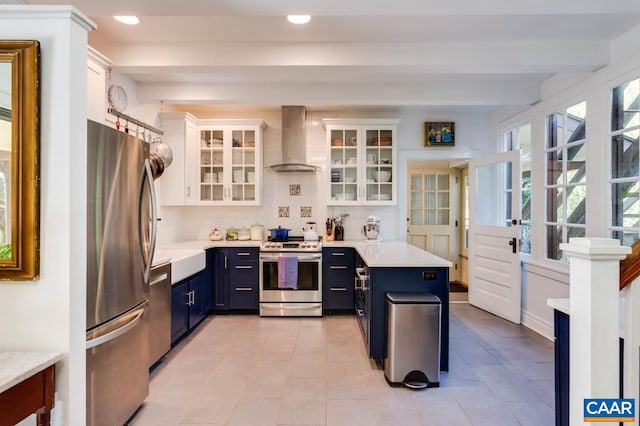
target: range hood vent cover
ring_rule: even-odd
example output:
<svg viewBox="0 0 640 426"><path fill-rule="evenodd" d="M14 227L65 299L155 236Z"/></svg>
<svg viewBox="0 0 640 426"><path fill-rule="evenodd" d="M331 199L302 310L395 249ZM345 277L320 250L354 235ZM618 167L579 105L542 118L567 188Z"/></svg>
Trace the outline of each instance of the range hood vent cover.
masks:
<svg viewBox="0 0 640 426"><path fill-rule="evenodd" d="M269 166L274 172L315 172L317 167L305 163L306 153L305 144L306 146L306 110L304 106L282 106L282 163Z"/></svg>

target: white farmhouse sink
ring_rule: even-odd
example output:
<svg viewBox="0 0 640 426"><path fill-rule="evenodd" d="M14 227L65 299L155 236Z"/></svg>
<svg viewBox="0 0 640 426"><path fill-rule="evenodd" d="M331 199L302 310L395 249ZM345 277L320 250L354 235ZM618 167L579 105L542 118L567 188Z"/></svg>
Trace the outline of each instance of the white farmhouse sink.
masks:
<svg viewBox="0 0 640 426"><path fill-rule="evenodd" d="M204 250L186 250L164 249L156 249L154 256L154 264L157 264L156 260L166 259L170 259L171 263L171 283L173 284L182 280L204 269L206 265L206 259Z"/></svg>

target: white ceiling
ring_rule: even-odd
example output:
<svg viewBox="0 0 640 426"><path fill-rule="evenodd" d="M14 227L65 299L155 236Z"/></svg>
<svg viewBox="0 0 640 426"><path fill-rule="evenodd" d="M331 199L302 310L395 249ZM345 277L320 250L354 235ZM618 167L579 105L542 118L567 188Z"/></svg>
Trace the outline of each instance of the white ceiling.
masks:
<svg viewBox="0 0 640 426"><path fill-rule="evenodd" d="M610 41L640 24L640 0L541 0L531 1L497 0L307 0L183 0L71 0L72 4L96 22L98 29L89 34L90 45L112 60L114 72L125 74L139 83L138 95L145 101L250 105L304 104L308 105L475 106L484 108L505 105L527 105L539 100L541 81L557 73L580 73L596 71L610 62ZM309 24L302 26L289 25L285 18L286 13L310 13L314 16ZM143 22L137 26L126 26L111 19L114 14L137 14ZM29 0L29 4L57 4L60 0Z"/></svg>

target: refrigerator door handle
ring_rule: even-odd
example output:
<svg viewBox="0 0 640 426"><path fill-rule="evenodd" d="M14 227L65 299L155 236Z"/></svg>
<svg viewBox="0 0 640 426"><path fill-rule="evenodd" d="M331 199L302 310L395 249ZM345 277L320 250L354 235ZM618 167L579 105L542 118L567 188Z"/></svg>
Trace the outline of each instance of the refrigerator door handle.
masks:
<svg viewBox="0 0 640 426"><path fill-rule="evenodd" d="M86 349L90 349L108 342L113 340L121 336L126 333L137 325L144 313L144 308L140 308L134 318L124 325L116 329L101 336L91 339L86 342Z"/></svg>
<svg viewBox="0 0 640 426"><path fill-rule="evenodd" d="M145 176L144 180L148 184L149 190L150 214L151 212L150 225L150 229L149 244L147 256L147 264L145 265L145 276L147 283L149 280L150 272L152 264L152 260L155 249L157 233L157 217L156 197L155 188L153 182L153 176L149 160L145 158L144 169ZM144 200L140 199L140 204L139 209L141 210L142 206L141 205Z"/></svg>

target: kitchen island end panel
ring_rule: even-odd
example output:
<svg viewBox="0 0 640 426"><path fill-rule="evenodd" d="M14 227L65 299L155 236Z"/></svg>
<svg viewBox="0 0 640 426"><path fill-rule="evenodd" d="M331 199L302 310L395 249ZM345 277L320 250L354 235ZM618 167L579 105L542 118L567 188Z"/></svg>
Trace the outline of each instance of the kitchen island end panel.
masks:
<svg viewBox="0 0 640 426"><path fill-rule="evenodd" d="M386 312L386 292L427 292L436 295L441 301L440 369L448 372L449 350L449 280L447 267L432 267L410 268L384 267L386 268L369 268L371 292L370 313L369 319L370 341L369 354L371 358L382 360L386 357L386 339L388 323Z"/></svg>

